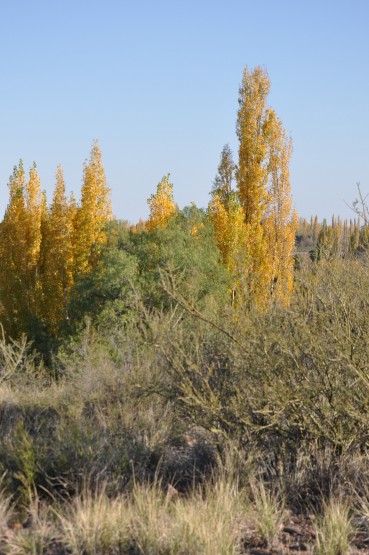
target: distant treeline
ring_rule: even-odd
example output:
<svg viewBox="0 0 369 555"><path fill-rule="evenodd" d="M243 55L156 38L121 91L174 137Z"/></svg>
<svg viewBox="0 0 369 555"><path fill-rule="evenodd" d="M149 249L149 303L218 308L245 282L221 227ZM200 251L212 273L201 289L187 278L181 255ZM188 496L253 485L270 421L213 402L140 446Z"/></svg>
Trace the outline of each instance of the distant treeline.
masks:
<svg viewBox="0 0 369 555"><path fill-rule="evenodd" d="M330 223L325 219L320 223L316 215L307 220L304 218L299 218L296 234L296 252L310 252L312 259L331 259L343 257L349 254L359 254L367 249L369 245L369 227L358 217L351 219L342 219L333 215Z"/></svg>

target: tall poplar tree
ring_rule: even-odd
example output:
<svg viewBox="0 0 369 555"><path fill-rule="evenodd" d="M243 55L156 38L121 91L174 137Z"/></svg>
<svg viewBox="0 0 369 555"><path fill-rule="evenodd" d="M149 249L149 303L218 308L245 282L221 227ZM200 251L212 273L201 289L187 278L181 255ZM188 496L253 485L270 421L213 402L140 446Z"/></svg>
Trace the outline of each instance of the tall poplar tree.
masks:
<svg viewBox="0 0 369 555"><path fill-rule="evenodd" d="M266 137L266 128L268 117L266 102L270 87L270 82L266 73L259 66L250 72L246 66L244 70L242 83L239 92L239 106L236 129L239 142L239 160L236 174L239 199L245 211L245 224L261 223L267 200L267 189L268 173L266 165L266 159L268 147Z"/></svg>
<svg viewBox="0 0 369 555"><path fill-rule="evenodd" d="M2 222L0 226L0 257L1 317L2 322L8 335L14 337L18 334L19 329L24 330L24 323L26 316L26 307L24 286L25 280L26 254L26 237L24 223L26 216L24 193L26 182L25 173L22 160L19 165L14 167L13 173L9 181L9 202Z"/></svg>
<svg viewBox="0 0 369 555"><path fill-rule="evenodd" d="M102 158L101 151L97 142L95 142L92 147L90 158L84 165L84 175L81 193L81 204L76 211L74 230L74 274L76 275L88 272L94 267L102 246L106 243L106 234L105 229L107 224L112 218L112 213L110 197L110 189L106 182L105 172L102 163Z"/></svg>
<svg viewBox="0 0 369 555"><path fill-rule="evenodd" d="M73 284L73 220L75 212L73 200L68 200L66 196L65 185L62 168L58 166L56 174L56 184L50 209L45 213L42 224L41 263L41 276L43 297L42 302L42 312L43 320L51 333L56 334L61 321L67 318L67 309L70 291Z"/></svg>
<svg viewBox="0 0 369 555"><path fill-rule="evenodd" d="M176 214L177 208L174 202L173 193L173 184L169 183L170 174L166 174L162 179L157 186L156 194L152 194L148 200L148 203L150 211L149 218L147 222L147 229L152 230L166 227L171 218Z"/></svg>
<svg viewBox="0 0 369 555"><path fill-rule="evenodd" d="M29 333L33 317L38 316L39 280L38 272L41 238L41 224L42 212L45 206L45 201L40 189L40 182L35 164L31 169L28 182L26 182L23 164L21 161L14 170L9 182L9 203L0 227L0 257L1 261L0 274L0 291L2 310L1 319L9 336L16 337L22 333Z"/></svg>
<svg viewBox="0 0 369 555"><path fill-rule="evenodd" d="M24 223L27 247L26 250L26 281L27 305L29 314L35 316L39 316L39 305L38 301L41 291L41 284L39 272L39 267L41 240L41 224L43 212L46 210L46 196L42 193L38 174L35 162L29 173L29 179L25 189L25 197L26 219Z"/></svg>
<svg viewBox="0 0 369 555"><path fill-rule="evenodd" d="M244 69L243 78L239 93L239 106L237 122L237 133L239 141L239 161L236 174L238 195L245 214L248 257L244 280L245 286L259 307L265 308L273 297L287 305L292 285L293 259L292 255L295 239L296 219L292 210L291 195L288 166L291 153L291 143L288 139L280 121L276 116L274 111L267 106L267 98L270 88L270 82L267 73L259 66L252 71Z"/></svg>
<svg viewBox="0 0 369 555"><path fill-rule="evenodd" d="M293 253L295 246L295 238L297 226L297 216L292 209L289 165L292 152L292 142L287 136L281 121L276 115L274 110L269 109L266 129L267 143L268 147L267 156L268 163L267 167L269 179L268 184L268 198L263 219L263 229L268 249L270 293L284 304L288 304L293 287L293 272L294 266Z"/></svg>
<svg viewBox="0 0 369 555"><path fill-rule="evenodd" d="M233 159L233 155L231 149L227 143L223 148L221 153L220 162L218 168L218 172L215 178L213 187L212 194L218 194L222 195L224 200L228 194L232 192L232 185L236 168Z"/></svg>
<svg viewBox="0 0 369 555"><path fill-rule="evenodd" d="M246 251L245 238L246 240L245 214L236 193L232 188L232 183L235 170L232 153L228 145L225 145L222 151L217 173L212 191L212 198L209 204L209 215L213 225L217 242L222 258L222 262L231 273L235 272L236 265L240 263L242 256Z"/></svg>

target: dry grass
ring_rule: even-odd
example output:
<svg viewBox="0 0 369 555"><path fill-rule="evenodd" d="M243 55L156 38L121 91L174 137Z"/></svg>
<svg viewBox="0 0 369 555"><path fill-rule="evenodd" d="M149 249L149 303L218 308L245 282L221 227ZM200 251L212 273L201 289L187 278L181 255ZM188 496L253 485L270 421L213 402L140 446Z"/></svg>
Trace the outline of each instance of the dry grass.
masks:
<svg viewBox="0 0 369 555"><path fill-rule="evenodd" d="M168 546L170 546L172 521L170 513L170 503L169 499L160 488L160 484L156 482L152 485L135 485L130 503L128 508L129 514L130 532L133 543L137 546L140 553L149 553L153 555L164 553L170 553Z"/></svg>
<svg viewBox="0 0 369 555"><path fill-rule="evenodd" d="M62 542L73 554L100 555L115 553L119 553L121 548L125 545L128 539L128 512L126 508L126 501L122 496L110 500L103 489L93 494L87 490L81 495L76 497L67 508L64 514L59 515Z"/></svg>
<svg viewBox="0 0 369 555"><path fill-rule="evenodd" d="M215 552L220 555L233 555L240 553L241 519L243 504L243 497L236 485L220 479L213 484L208 485L204 491L196 490L190 497L171 499L163 494L158 486L140 486L135 488L131 508L131 523L134 541L142 553L177 555L187 553L193 553L205 555L213 555Z"/></svg>
<svg viewBox="0 0 369 555"><path fill-rule="evenodd" d="M222 478L213 484L209 483L204 492L197 491L191 498L179 501L176 505L174 519L174 536L181 548L177 553L185 553L186 546L190 546L189 553L200 553L204 555L211 555L215 552L220 555L234 555L241 552L242 525L248 509L244 494L238 488L237 484Z"/></svg>
<svg viewBox="0 0 369 555"><path fill-rule="evenodd" d="M40 505L37 497L30 504L28 511L28 516L29 526L21 529L8 535L5 541L5 550L8 555L43 555L51 544L58 540L58 531L54 524L54 520L49 507Z"/></svg>
<svg viewBox="0 0 369 555"><path fill-rule="evenodd" d="M7 528L7 524L11 519L13 515L13 509L11 497L5 493L1 487L1 483L2 479L0 479L0 539Z"/></svg>
<svg viewBox="0 0 369 555"><path fill-rule="evenodd" d="M175 494L173 489L166 493L158 480L153 484L135 484L131 493L109 498L106 487L94 492L88 489L67 503L63 509L48 508L35 501L29 510L30 527L7 532L2 551L8 555L42 555L57 545L72 555L145 555L241 555L245 553L243 542L249 536L250 530L258 532L250 540L260 546L260 538L270 550L277 546L277 540L282 524L287 516L283 498L260 481L252 481L251 486L253 501L252 505L247 493L238 487L238 483L222 474L208 483L202 489L198 488L187 495ZM353 527L348 504L340 499L331 498L323 507L323 514L317 518L315 530L316 540L315 552L320 555L343 555L349 552ZM0 507L11 510L10 500Z"/></svg>
<svg viewBox="0 0 369 555"><path fill-rule="evenodd" d="M199 555L237 555L241 553L242 519L245 508L244 497L236 485L223 479L211 484L203 491L197 490L188 497L171 496L164 493L158 482L152 485L136 484L130 496L120 496L110 500L104 490L93 495L87 492L73 500L60 517L61 541L72 554L99 555L115 553L131 553L157 555L182 555L195 553Z"/></svg>
<svg viewBox="0 0 369 555"><path fill-rule="evenodd" d="M268 547L271 548L275 542L277 538L287 514L285 506L285 501L281 495L274 491L267 489L263 482L254 480L250 483L254 502L253 504L254 514L253 519L259 534Z"/></svg>
<svg viewBox="0 0 369 555"><path fill-rule="evenodd" d="M316 538L316 552L320 555L343 555L350 552L350 538L354 531L352 520L350 514L350 508L347 502L339 498L331 497L327 502L323 504L323 510L322 515L318 517L315 530Z"/></svg>
<svg viewBox="0 0 369 555"><path fill-rule="evenodd" d="M369 489L367 483L361 484L361 491L356 492L357 501L356 506L356 514L360 523L360 527L362 527L365 531L367 541L369 538Z"/></svg>

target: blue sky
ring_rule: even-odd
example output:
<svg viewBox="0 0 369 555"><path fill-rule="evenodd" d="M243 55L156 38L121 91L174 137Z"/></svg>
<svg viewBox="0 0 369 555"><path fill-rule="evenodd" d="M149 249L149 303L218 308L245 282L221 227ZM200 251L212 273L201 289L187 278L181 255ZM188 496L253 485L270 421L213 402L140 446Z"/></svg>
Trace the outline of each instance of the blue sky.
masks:
<svg viewBox="0 0 369 555"><path fill-rule="evenodd" d="M355 183L360 181L364 192L369 192L369 2L365 0L231 0L227 2L214 0L135 0L0 0L0 213L5 209L8 198L6 184L14 166L22 157L27 168L36 160L44 188L51 199L57 163L62 163L68 187L78 195L81 184L83 163L95 138L99 140L116 216L134 222L148 214L146 201L163 175L170 171L176 201L181 207L193 201L199 206L206 206L223 144L229 143L237 159L237 141L235 130L238 90L244 66L263 65L268 71L272 85L269 103L276 109L294 143L291 173L294 205L301 216L330 217L333 213L350 217L348 206L356 196Z"/></svg>

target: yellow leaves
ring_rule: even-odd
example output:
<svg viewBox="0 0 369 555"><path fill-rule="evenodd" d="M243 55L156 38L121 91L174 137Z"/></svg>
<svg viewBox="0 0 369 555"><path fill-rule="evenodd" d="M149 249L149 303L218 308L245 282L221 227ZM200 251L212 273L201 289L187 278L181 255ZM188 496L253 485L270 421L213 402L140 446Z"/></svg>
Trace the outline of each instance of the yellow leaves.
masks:
<svg viewBox="0 0 369 555"><path fill-rule="evenodd" d="M105 225L112 219L112 214L110 198L110 190L106 182L105 174L102 162L101 151L96 141L92 147L90 159L84 166L84 177L81 195L81 205L77 208L74 229L74 274L84 273L90 270L94 267L97 258L102 246L106 241Z"/></svg>
<svg viewBox="0 0 369 555"><path fill-rule="evenodd" d="M23 225L25 229L27 237L27 264L29 272L34 273L36 270L40 252L41 238L41 219L43 210L45 210L46 206L45 198L41 191L40 181L35 163L30 171L29 180L26 186L25 191L26 220ZM34 280L37 276L33 276Z"/></svg>
<svg viewBox="0 0 369 555"><path fill-rule="evenodd" d="M266 105L266 99L269 92L270 82L266 73L259 67L250 72L245 68L242 85L240 89L237 131L239 140L239 166L237 174L239 198L245 210L247 223L250 227L248 248L251 256L251 281L256 303L262 308L266 308L272 299L287 305L293 286L293 253L297 220L292 211L292 205L289 170L289 163L292 151L292 144L286 134L281 121L276 115L275 111Z"/></svg>
<svg viewBox="0 0 369 555"><path fill-rule="evenodd" d="M57 169L56 184L51 208L47 208L46 196L41 191L36 165L31 168L27 183L22 161L14 170L9 182L9 203L3 220L0 225L0 248L1 318L9 336L15 337L24 332L29 334L33 329L35 318L45 324L50 332L56 333L61 321L66 318L70 291L77 273L91 271L102 246L106 242L105 226L111 218L110 191L107 186L99 148L96 142L92 148L90 160L85 164L81 206L77 206L73 198L67 200L65 192L65 186L61 167Z"/></svg>
<svg viewBox="0 0 369 555"><path fill-rule="evenodd" d="M147 225L147 229L152 230L166 227L171 218L176 214L177 208L174 202L172 190L173 189L173 185L169 183L169 174L168 174L162 178L162 179L158 185L156 194L151 196L147 201L150 209L150 213Z"/></svg>
<svg viewBox="0 0 369 555"><path fill-rule="evenodd" d="M242 207L236 198L230 198L227 204L223 202L219 194L215 194L209 205L209 215L214 227L217 242L222 258L223 263L231 273L234 271L239 258L246 249L246 241L247 231L244 212Z"/></svg>
<svg viewBox="0 0 369 555"><path fill-rule="evenodd" d="M293 253L297 220L292 211L292 203L290 186L289 163L292 151L292 144L274 110L268 107L266 102L270 87L269 77L262 68L258 67L251 72L245 68L239 94L239 106L237 124L237 133L239 141L239 162L236 170L237 194L231 191L230 185L218 187L218 183L227 181L218 177L209 210L223 262L229 271L234 274L239 287L239 293L248 296L262 310L266 309L271 301L277 300L284 305L288 304L293 285ZM232 163L229 149L223 151L220 175L227 175L224 169L231 170Z"/></svg>
<svg viewBox="0 0 369 555"><path fill-rule="evenodd" d="M37 313L38 267L41 239L41 219L45 204L40 188L40 182L35 164L31 169L28 182L26 180L22 162L15 168L9 183L10 200L3 221L0 227L0 252L1 262L0 275L2 295L1 301L4 313L4 321L8 332L13 333L26 331L29 315Z"/></svg>
<svg viewBox="0 0 369 555"><path fill-rule="evenodd" d="M264 233L268 247L270 292L271 297L279 300L282 304L287 305L293 288L293 269L294 265L293 254L295 243L295 237L297 225L297 216L292 211L292 203L290 182L289 165L292 149L292 142L287 136L281 121L276 115L274 110L269 109L266 120L267 151L268 187L268 198L263 223Z"/></svg>
<svg viewBox="0 0 369 555"><path fill-rule="evenodd" d="M73 268L73 247L72 242L75 208L74 201L66 198L63 172L59 165L56 176L56 185L51 206L47 216L44 221L42 243L42 263L41 276L43 296L42 303L42 315L51 333L56 333L61 320L67 317L67 307L69 299L69 294L74 281Z"/></svg>
<svg viewBox="0 0 369 555"><path fill-rule="evenodd" d="M43 244L43 272L42 276L43 290L43 316L51 333L56 333L61 320L68 318L67 310L71 288L77 275L91 271L95 264L102 246L106 241L105 226L112 217L110 198L110 191L107 185L99 145L95 142L91 151L90 160L84 164L84 179L81 194L81 205L77 206L73 196L68 201L65 191L65 186L62 169L58 167L56 177L56 184L52 204L44 227Z"/></svg>
<svg viewBox="0 0 369 555"><path fill-rule="evenodd" d="M266 73L258 66L251 74L246 66L244 70L242 84L239 91L239 107L237 123L237 133L239 140L239 162L236 174L239 199L244 208L246 223L250 223L254 219L260 221L266 203L266 191L267 171L264 163L267 150L266 134L264 129L266 116L266 100L270 87L270 82Z"/></svg>
<svg viewBox="0 0 369 555"><path fill-rule="evenodd" d="M195 226L194 224L191 230L191 236L197 238L198 236L199 231L204 228L204 224L202 221L198 227L195 223Z"/></svg>

